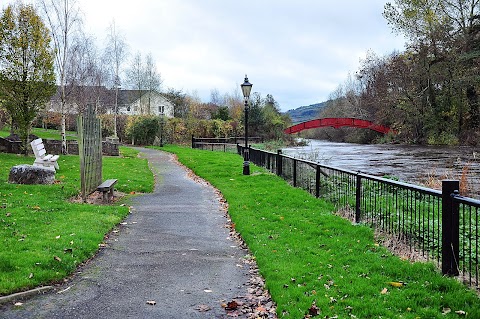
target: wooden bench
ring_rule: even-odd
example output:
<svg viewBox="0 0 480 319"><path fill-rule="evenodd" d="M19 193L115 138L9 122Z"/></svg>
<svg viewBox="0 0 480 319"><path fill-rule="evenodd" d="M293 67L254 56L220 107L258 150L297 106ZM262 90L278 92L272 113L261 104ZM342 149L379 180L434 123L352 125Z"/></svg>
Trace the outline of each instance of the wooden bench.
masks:
<svg viewBox="0 0 480 319"><path fill-rule="evenodd" d="M114 186L117 182L119 180L115 179L109 179L105 181L97 187L97 190L103 193L103 201L106 202L110 202L114 197Z"/></svg>
<svg viewBox="0 0 480 319"><path fill-rule="evenodd" d="M40 138L34 140L30 143L35 156L34 166L41 166L49 169L54 171L59 169L59 166L57 162L59 155L55 155L47 154L43 142L44 141Z"/></svg>

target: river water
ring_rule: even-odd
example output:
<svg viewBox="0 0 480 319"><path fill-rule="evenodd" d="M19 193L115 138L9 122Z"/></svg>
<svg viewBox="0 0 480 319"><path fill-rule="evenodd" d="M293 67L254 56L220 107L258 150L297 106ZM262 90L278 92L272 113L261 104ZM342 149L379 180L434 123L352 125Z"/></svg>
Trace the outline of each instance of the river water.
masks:
<svg viewBox="0 0 480 319"><path fill-rule="evenodd" d="M480 199L480 148L462 147L428 146L380 144L369 145L333 142L316 140L308 140L308 146L287 148L282 150L283 154L305 159L327 165L378 176L390 176L395 177L402 181L439 189L442 179L458 179L462 181L461 188L466 190L465 195Z"/></svg>

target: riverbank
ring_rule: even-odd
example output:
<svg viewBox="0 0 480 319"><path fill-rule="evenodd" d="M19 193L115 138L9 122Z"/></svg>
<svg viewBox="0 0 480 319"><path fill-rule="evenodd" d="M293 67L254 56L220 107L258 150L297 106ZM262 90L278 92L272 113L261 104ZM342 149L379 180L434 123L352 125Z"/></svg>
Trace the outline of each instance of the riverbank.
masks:
<svg viewBox="0 0 480 319"><path fill-rule="evenodd" d="M298 147L288 147L282 149L283 153L292 156L309 160L323 164L360 172L372 175L393 177L402 181L415 184L438 189L442 179L459 179L463 184L464 195L480 199L480 148L463 147L427 146L388 144L363 144L343 143L315 140L308 140L310 145Z"/></svg>
<svg viewBox="0 0 480 319"><path fill-rule="evenodd" d="M312 197L302 190L292 188L281 179L253 165L250 177L242 175L242 158L237 155L167 146L163 149L176 153L180 161L220 190L228 203L230 215L235 228L242 236L258 264L261 273L265 278L267 287L278 306L278 316L286 318L302 318L307 315L312 316L319 314L323 317L355 318L456 318L466 313L473 318L480 317L479 299L475 293L453 279L442 277L431 263L411 263L394 256L376 242L371 229L363 226L356 226L332 213L333 206Z"/></svg>

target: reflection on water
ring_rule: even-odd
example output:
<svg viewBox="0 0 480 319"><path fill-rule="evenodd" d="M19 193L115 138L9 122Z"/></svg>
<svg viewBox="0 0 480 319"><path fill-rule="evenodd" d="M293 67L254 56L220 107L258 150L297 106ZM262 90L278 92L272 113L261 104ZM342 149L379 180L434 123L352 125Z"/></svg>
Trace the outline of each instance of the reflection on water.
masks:
<svg viewBox="0 0 480 319"><path fill-rule="evenodd" d="M366 145L346 143L339 143L315 140L309 140L309 145L302 147L286 148L281 151L288 155L306 159L323 164L379 176L394 176L403 181L438 188L442 179L459 179L468 180L462 186L467 188L471 196L476 198L480 197L480 149L468 147L423 146L401 145Z"/></svg>

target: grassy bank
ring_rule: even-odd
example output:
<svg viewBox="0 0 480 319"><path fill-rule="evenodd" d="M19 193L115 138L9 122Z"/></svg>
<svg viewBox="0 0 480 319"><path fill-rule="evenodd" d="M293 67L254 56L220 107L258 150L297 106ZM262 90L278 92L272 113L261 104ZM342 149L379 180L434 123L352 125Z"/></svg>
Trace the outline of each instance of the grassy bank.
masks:
<svg viewBox="0 0 480 319"><path fill-rule="evenodd" d="M35 158L0 153L0 296L60 280L73 272L78 265L95 254L106 233L128 214L128 207L119 204L102 206L69 202L71 198L80 195L80 185L79 156L61 156L59 160L60 169L55 176L57 182L52 185L20 185L7 183L8 176L11 166L25 163L32 164ZM136 158L137 152L130 149L121 148L122 157L103 157L103 178L118 178L117 189L123 193L140 192L150 192L153 188L153 177L148 168L146 160Z"/></svg>
<svg viewBox="0 0 480 319"><path fill-rule="evenodd" d="M480 301L476 294L454 279L442 277L431 263L412 263L401 260L376 243L371 229L363 226L356 226L332 214L333 207L329 204L314 198L305 192L291 187L277 177L253 165L251 176L242 176L242 158L238 155L167 146L165 150L176 153L180 161L189 167L198 175L209 181L222 192L229 205L229 211L236 228L247 243L256 259L267 286L278 306L279 318L302 318L310 312L315 313L318 306L319 318L379 318L480 318Z"/></svg>

